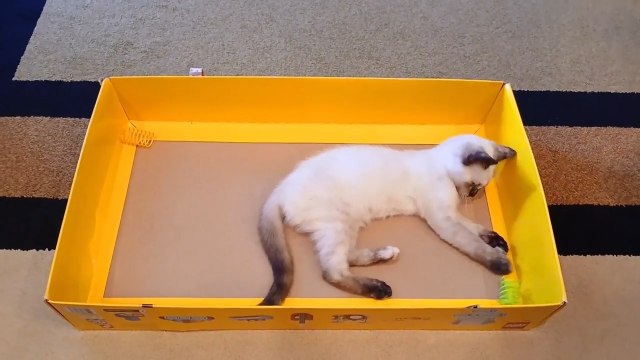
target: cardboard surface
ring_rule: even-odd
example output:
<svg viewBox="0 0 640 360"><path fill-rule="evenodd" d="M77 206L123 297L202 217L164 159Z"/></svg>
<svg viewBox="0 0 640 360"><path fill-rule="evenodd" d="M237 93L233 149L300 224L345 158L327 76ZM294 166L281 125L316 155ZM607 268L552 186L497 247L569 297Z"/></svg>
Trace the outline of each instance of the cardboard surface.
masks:
<svg viewBox="0 0 640 360"><path fill-rule="evenodd" d="M260 246L256 228L260 208L273 187L303 159L333 145L313 144L244 144L189 142L155 142L150 149L138 147L104 297L262 298L271 284L272 277L268 262ZM361 232L358 241L360 248L393 245L400 248L399 258L393 262L365 267L352 268L353 273L383 279L393 288L394 298L473 299L496 299L498 291L499 278L440 240L424 222L415 217L398 217L373 223ZM310 241L304 236L288 230L287 239L292 249L295 265L295 278L290 297L311 298L335 298L355 296L336 289L323 281ZM491 224L485 198L481 196L470 203L462 205L462 212L471 219L490 228Z"/></svg>

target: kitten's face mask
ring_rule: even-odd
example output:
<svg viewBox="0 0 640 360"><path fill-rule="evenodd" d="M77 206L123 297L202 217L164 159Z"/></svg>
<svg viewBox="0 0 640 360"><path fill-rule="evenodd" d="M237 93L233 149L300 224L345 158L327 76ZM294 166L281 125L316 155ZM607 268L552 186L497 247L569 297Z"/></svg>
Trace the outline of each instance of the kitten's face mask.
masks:
<svg viewBox="0 0 640 360"><path fill-rule="evenodd" d="M457 190L461 197L466 198L473 198L487 185L494 175L495 169L497 164L502 161L516 156L516 151L509 147L492 143L484 146L469 146L462 156L461 162L464 167L463 171L464 175L463 180L456 183Z"/></svg>

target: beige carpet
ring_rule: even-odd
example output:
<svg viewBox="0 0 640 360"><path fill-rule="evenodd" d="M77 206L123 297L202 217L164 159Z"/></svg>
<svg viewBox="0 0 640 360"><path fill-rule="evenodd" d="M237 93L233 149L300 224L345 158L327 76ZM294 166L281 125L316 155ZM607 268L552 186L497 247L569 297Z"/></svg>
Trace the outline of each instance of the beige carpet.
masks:
<svg viewBox="0 0 640 360"><path fill-rule="evenodd" d="M294 0L221 1L197 0L169 1L133 1L49 0L16 74L15 79L95 80L108 75L185 74L190 66L203 67L210 74L241 74L421 77L487 78L505 80L522 89L541 89L631 91L640 89L640 74L636 70L640 60L640 23L640 7L636 0L540 0L518 1L483 0L468 1L404 0L365 1L325 0L298 1Z"/></svg>

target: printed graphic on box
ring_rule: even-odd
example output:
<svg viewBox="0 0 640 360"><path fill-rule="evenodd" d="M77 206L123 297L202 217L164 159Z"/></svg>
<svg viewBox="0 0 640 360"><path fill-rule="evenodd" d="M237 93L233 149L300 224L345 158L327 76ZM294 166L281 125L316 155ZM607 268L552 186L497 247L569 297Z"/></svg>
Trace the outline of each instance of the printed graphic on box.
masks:
<svg viewBox="0 0 640 360"><path fill-rule="evenodd" d="M194 323L214 320L214 317L208 316L184 316L176 315L174 316L160 316L159 318L163 320L175 322L180 323Z"/></svg>
<svg viewBox="0 0 640 360"><path fill-rule="evenodd" d="M143 310L135 309L104 309L105 312L110 313L114 313L114 316L121 318L128 321L140 321L144 316Z"/></svg>
<svg viewBox="0 0 640 360"><path fill-rule="evenodd" d="M341 315L333 315L332 320L333 323L356 322L357 323L366 323L368 318L368 317L364 315L354 314L343 314Z"/></svg>
<svg viewBox="0 0 640 360"><path fill-rule="evenodd" d="M274 316L266 315L254 315L250 316L238 316L230 317L231 320L240 321L250 322L254 322L272 320Z"/></svg>
<svg viewBox="0 0 640 360"><path fill-rule="evenodd" d="M304 313L295 313L291 315L291 320L293 321L297 321L300 325L304 325L307 321L310 321L314 319L313 315L312 314Z"/></svg>
<svg viewBox="0 0 640 360"><path fill-rule="evenodd" d="M65 307L66 311L80 316L84 318L84 320L88 322L99 326L104 329L110 329L114 327L106 320L96 313L96 311L91 308L85 307L75 307L69 306Z"/></svg>
<svg viewBox="0 0 640 360"><path fill-rule="evenodd" d="M470 312L459 314L455 314L454 317L455 319L453 323L455 325L484 325L491 324L495 322L497 318L501 317L506 316L506 314L496 309L490 309L472 308Z"/></svg>

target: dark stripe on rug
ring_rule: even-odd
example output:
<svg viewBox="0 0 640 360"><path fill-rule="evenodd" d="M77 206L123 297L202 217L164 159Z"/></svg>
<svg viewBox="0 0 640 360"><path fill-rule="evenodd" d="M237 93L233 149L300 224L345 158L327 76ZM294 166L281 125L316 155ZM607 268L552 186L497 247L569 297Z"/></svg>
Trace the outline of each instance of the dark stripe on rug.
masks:
<svg viewBox="0 0 640 360"><path fill-rule="evenodd" d="M525 126L569 126L592 127L640 127L640 93L605 93L517 90L515 93L521 115ZM90 118L100 89L99 82L81 81L74 82L56 81L11 81L0 85L0 116L37 116L83 118Z"/></svg>
<svg viewBox="0 0 640 360"><path fill-rule="evenodd" d="M21 58L27 46L45 4L46 0L6 0L2 2L0 14L0 55L0 83L5 83L11 80L19 64Z"/></svg>
<svg viewBox="0 0 640 360"><path fill-rule="evenodd" d="M524 124L528 126L570 126L593 127L640 127L640 93L581 92L561 91L539 91L517 90L515 96Z"/></svg>
<svg viewBox="0 0 640 360"><path fill-rule="evenodd" d="M637 240L638 234L634 226L640 218L640 206L557 205L551 205L549 209L559 254L564 255L621 255L640 256L640 244ZM54 249L56 244L67 201L66 199L24 198L0 197L0 249L36 250Z"/></svg>
<svg viewBox="0 0 640 360"><path fill-rule="evenodd" d="M608 206L586 205L551 205L549 209L558 251L562 255L619 255L640 256L640 237L637 227L640 216L640 206Z"/></svg>
<svg viewBox="0 0 640 360"><path fill-rule="evenodd" d="M40 250L55 249L67 201L66 199L26 198L0 197L0 249L23 250Z"/></svg>
<svg viewBox="0 0 640 360"><path fill-rule="evenodd" d="M13 81L0 87L0 116L40 116L64 118L90 118L100 89L100 84L96 82L32 81Z"/></svg>

